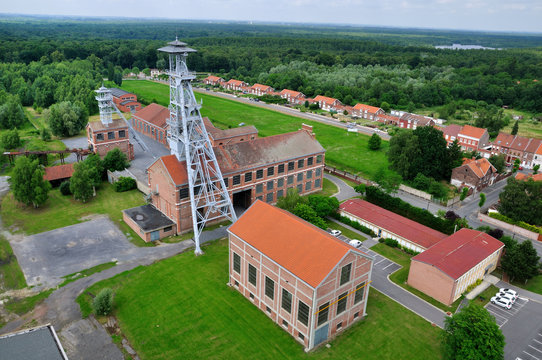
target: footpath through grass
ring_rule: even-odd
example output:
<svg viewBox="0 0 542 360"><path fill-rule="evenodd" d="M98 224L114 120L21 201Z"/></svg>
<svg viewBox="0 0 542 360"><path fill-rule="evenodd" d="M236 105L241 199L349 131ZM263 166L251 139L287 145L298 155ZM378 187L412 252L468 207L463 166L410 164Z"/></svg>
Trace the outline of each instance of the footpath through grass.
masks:
<svg viewBox="0 0 542 360"><path fill-rule="evenodd" d="M254 125L258 130L260 136L264 137L299 130L303 122L312 126L317 139L326 150L326 164L370 178L374 176L379 169L383 168L385 172L390 172L386 154L389 145L387 141L382 141L382 148L376 152L368 150L369 135L347 132L345 129L288 115L275 111L230 100L206 94L196 93L195 95L198 100L203 100L202 115L209 117L215 126L223 128L236 127L241 123L248 125ZM143 80L123 81L122 88L148 100L155 99L159 104L167 106L169 101L169 85Z"/></svg>
<svg viewBox="0 0 542 360"><path fill-rule="evenodd" d="M156 359L317 359L440 359L442 352L440 344L441 330L371 288L367 308L368 316L343 333L333 341L330 349L323 348L309 354L304 353L301 345L234 289L228 287L228 243L224 239L204 247L205 255L197 257L190 251L145 267L140 267L94 285L82 294L77 300L84 314L89 314L91 297L86 294L88 290L95 295L104 287L110 287L115 291L114 312L123 333L143 360Z"/></svg>

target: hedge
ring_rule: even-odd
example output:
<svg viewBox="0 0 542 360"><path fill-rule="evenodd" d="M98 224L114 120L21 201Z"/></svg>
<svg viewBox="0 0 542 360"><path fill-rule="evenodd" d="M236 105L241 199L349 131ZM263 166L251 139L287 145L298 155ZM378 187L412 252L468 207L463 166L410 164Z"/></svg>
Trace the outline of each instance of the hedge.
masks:
<svg viewBox="0 0 542 360"><path fill-rule="evenodd" d="M115 191L118 192L122 192L131 190L136 188L137 187L136 180L132 178L128 177L119 177L118 181L116 181L113 185Z"/></svg>
<svg viewBox="0 0 542 360"><path fill-rule="evenodd" d="M372 237L376 237L376 234L370 229L360 224L356 221L354 221L348 218L349 217L342 216L337 213L334 217L343 223L348 225Z"/></svg>
<svg viewBox="0 0 542 360"><path fill-rule="evenodd" d="M502 214L494 212L492 212L488 213L488 217L489 216L496 219L510 224L515 225L533 232L542 234L542 229L536 226L526 223L522 221L516 221Z"/></svg>

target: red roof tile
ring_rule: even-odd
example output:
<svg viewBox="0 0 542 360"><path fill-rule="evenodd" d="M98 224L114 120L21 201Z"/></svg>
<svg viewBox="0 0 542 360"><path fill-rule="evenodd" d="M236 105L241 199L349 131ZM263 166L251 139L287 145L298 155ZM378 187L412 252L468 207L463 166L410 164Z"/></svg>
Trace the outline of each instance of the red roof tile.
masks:
<svg viewBox="0 0 542 360"><path fill-rule="evenodd" d="M441 129L440 129L443 133L444 135L448 135L449 137L453 137L457 138L461 130L461 125L451 124Z"/></svg>
<svg viewBox="0 0 542 360"><path fill-rule="evenodd" d="M454 279L458 279L467 272L496 251L504 247L503 243L487 234L476 230L466 229L461 229L454 234L441 241L437 244L420 254L412 258L412 261L419 261L434 266L449 276Z"/></svg>
<svg viewBox="0 0 542 360"><path fill-rule="evenodd" d="M479 178L481 178L487 174L488 170L492 168L494 173L496 170L494 166L485 158L482 158L477 160L469 159L464 159L463 164L463 165L467 165Z"/></svg>
<svg viewBox="0 0 542 360"><path fill-rule="evenodd" d="M526 137L518 136L516 136L514 140L510 146L510 148L516 150L520 151L524 151L526 148L530 139Z"/></svg>
<svg viewBox="0 0 542 360"><path fill-rule="evenodd" d="M314 288L321 284L322 282L341 260L346 255L351 252L370 257L319 228L284 210L278 208L258 200L227 230L232 234L238 237Z"/></svg>
<svg viewBox="0 0 542 360"><path fill-rule="evenodd" d="M188 179L186 165L185 161L179 162L175 155L167 155L162 157L158 160L162 161L172 180L177 186L179 185L188 184Z"/></svg>
<svg viewBox="0 0 542 360"><path fill-rule="evenodd" d="M325 103L329 105L333 105L336 101L337 102L341 103L340 102L338 99L326 97L324 96L319 95L314 98L315 103L316 102L320 102L321 100L324 104Z"/></svg>
<svg viewBox="0 0 542 360"><path fill-rule="evenodd" d="M306 96L300 92L287 89L284 89L280 92L280 96L288 96L288 94L290 98L295 98L299 96L304 97Z"/></svg>
<svg viewBox="0 0 542 360"><path fill-rule="evenodd" d="M136 112L133 116L140 119L152 124L163 129L167 128L166 127L166 121L169 117L169 109L165 107L155 103L151 103L151 104Z"/></svg>
<svg viewBox="0 0 542 360"><path fill-rule="evenodd" d="M481 139L481 138L487 131L486 129L475 127L468 125L464 125L459 133L459 136L466 136L477 139Z"/></svg>
<svg viewBox="0 0 542 360"><path fill-rule="evenodd" d="M500 132L497 137L494 141L493 144L499 146L506 147L510 147L512 143L514 140L515 136L510 134L504 133Z"/></svg>
<svg viewBox="0 0 542 360"><path fill-rule="evenodd" d="M74 165L70 163L70 164L59 165L45 168L44 180L51 181L61 179L69 178L73 175L74 169Z"/></svg>
<svg viewBox="0 0 542 360"><path fill-rule="evenodd" d="M541 143L538 148L536 152L537 155L542 155L542 143Z"/></svg>
<svg viewBox="0 0 542 360"><path fill-rule="evenodd" d="M206 80L213 81L217 82L216 81L224 80L220 77L216 76L213 76L211 75L204 79L204 81Z"/></svg>
<svg viewBox="0 0 542 360"><path fill-rule="evenodd" d="M253 89L258 89L264 91L268 91L273 89L270 86L266 85L264 85L256 83L250 87Z"/></svg>
<svg viewBox="0 0 542 360"><path fill-rule="evenodd" d="M383 110L381 108L368 105L359 103L357 103L354 107L355 110L366 111L369 113L377 113L379 110Z"/></svg>
<svg viewBox="0 0 542 360"><path fill-rule="evenodd" d="M542 140L531 138L525 150L526 152L534 154L539 148L542 143Z"/></svg>
<svg viewBox="0 0 542 360"><path fill-rule="evenodd" d="M518 172L515 177L516 180L525 181L526 181L531 178L535 181L542 181L542 173L534 175L530 174L526 175L528 174L520 173Z"/></svg>
<svg viewBox="0 0 542 360"><path fill-rule="evenodd" d="M236 85L239 86L245 84L244 82L240 80L230 79L226 84Z"/></svg>
<svg viewBox="0 0 542 360"><path fill-rule="evenodd" d="M344 202L340 205L340 209L369 222L388 231L406 239L411 242L419 245L424 248L429 248L446 237L447 235L399 215L368 202L360 199L351 199Z"/></svg>

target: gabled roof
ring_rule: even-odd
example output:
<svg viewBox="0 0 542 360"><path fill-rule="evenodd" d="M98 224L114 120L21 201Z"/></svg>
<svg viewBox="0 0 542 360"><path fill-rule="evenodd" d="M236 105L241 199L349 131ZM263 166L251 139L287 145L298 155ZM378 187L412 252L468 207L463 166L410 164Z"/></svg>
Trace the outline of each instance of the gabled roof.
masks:
<svg viewBox="0 0 542 360"><path fill-rule="evenodd" d="M500 132L502 133L499 133L496 139L494 140L493 144L498 146L509 147L510 147L512 143L514 140L515 136L510 134L504 133Z"/></svg>
<svg viewBox="0 0 542 360"><path fill-rule="evenodd" d="M188 183L188 179L186 165L186 161L178 161L175 155L167 155L161 157L157 160L162 162L166 170L169 174L174 184L178 186Z"/></svg>
<svg viewBox="0 0 542 360"><path fill-rule="evenodd" d="M350 252L371 258L359 250L336 238L319 228L286 211L268 204L258 199L227 231L238 237L309 285L314 288L318 287L343 258Z"/></svg>
<svg viewBox="0 0 542 360"><path fill-rule="evenodd" d="M444 135L448 135L449 137L453 137L457 138L459 133L461 130L461 126L456 124L451 124L447 126L440 129L443 133Z"/></svg>
<svg viewBox="0 0 542 360"><path fill-rule="evenodd" d="M382 120L388 121L386 122L398 123L399 119L399 117L387 114L379 114L375 116L375 120L377 121Z"/></svg>
<svg viewBox="0 0 542 360"><path fill-rule="evenodd" d="M66 164L49 167L46 167L45 170L44 177L43 175L44 180L51 181L61 179L70 178L73 174L74 170L74 166L70 163L71 164Z"/></svg>
<svg viewBox="0 0 542 360"><path fill-rule="evenodd" d="M250 141L215 147L214 149L217 160L223 174L235 172L245 169L247 170L296 158L323 153L324 149L317 140L304 130L255 139Z"/></svg>
<svg viewBox="0 0 542 360"><path fill-rule="evenodd" d="M324 96L319 95L314 98L315 103L316 102L320 102L320 101L329 105L333 105L336 102L340 102L338 99L326 97Z"/></svg>
<svg viewBox="0 0 542 360"><path fill-rule="evenodd" d="M226 84L236 85L240 85L239 86L244 84L246 83L240 80L232 79L230 79Z"/></svg>
<svg viewBox="0 0 542 360"><path fill-rule="evenodd" d="M164 129L166 128L166 121L169 117L169 109L165 107L155 103L151 103L151 104L136 112L133 116Z"/></svg>
<svg viewBox="0 0 542 360"><path fill-rule="evenodd" d="M217 76L209 75L208 77L203 80L217 81L222 80L223 80L222 78Z"/></svg>
<svg viewBox="0 0 542 360"><path fill-rule="evenodd" d="M258 131L256 127L252 125L250 125L222 130L215 127L207 117L204 117L203 119L205 127L207 131L212 138L212 139L216 141L222 139L226 139L242 135L257 135ZM244 140L249 140L248 138Z"/></svg>
<svg viewBox="0 0 542 360"><path fill-rule="evenodd" d="M300 92L287 89L283 89L280 93L281 96L285 96L289 95L289 97L294 98L300 96L305 97L305 95L304 94Z"/></svg>
<svg viewBox="0 0 542 360"><path fill-rule="evenodd" d="M366 201L359 199L351 199L344 202L340 205L340 209L345 211L391 232L425 248L429 248L446 237L447 235L399 215Z"/></svg>
<svg viewBox="0 0 542 360"><path fill-rule="evenodd" d="M514 140L510 146L510 148L516 150L520 151L524 151L526 148L530 139L525 137L520 136L516 136Z"/></svg>
<svg viewBox="0 0 542 360"><path fill-rule="evenodd" d="M465 159L462 166L468 166L474 173L478 178L481 178L485 176L489 170L490 169L492 169L495 174L496 170L496 169L486 158L482 158L477 160L469 159Z"/></svg>
<svg viewBox="0 0 542 360"><path fill-rule="evenodd" d="M433 118L421 115L409 113L404 113L400 118L401 120L413 122L420 126L424 126L429 125L432 121L434 124L434 120Z"/></svg>
<svg viewBox="0 0 542 360"><path fill-rule="evenodd" d="M460 132L459 131L459 136L466 136L477 139L481 139L482 137L487 131L486 129L476 127L468 125L464 125Z"/></svg>
<svg viewBox="0 0 542 360"><path fill-rule="evenodd" d="M264 85L256 83L250 87L253 89L257 89L265 91L269 90L273 90L272 89L270 86L266 85Z"/></svg>
<svg viewBox="0 0 542 360"><path fill-rule="evenodd" d="M535 181L542 181L542 173L534 175L530 174L526 174L518 172L515 177L516 180L523 181L527 181L527 180L532 178L534 182Z"/></svg>
<svg viewBox="0 0 542 360"><path fill-rule="evenodd" d="M531 138L525 150L527 152L533 154L537 152L537 149L539 149L541 144L542 144L542 140L538 139Z"/></svg>
<svg viewBox="0 0 542 360"><path fill-rule="evenodd" d="M476 230L468 229L463 228L446 238L427 250L413 257L411 261L419 261L434 266L455 280L459 278L489 256L504 246L503 243L487 234Z"/></svg>
<svg viewBox="0 0 542 360"><path fill-rule="evenodd" d="M370 113L376 113L380 110L382 110L381 108L368 105L359 103L357 103L354 107L355 110L366 111Z"/></svg>
<svg viewBox="0 0 542 360"><path fill-rule="evenodd" d="M542 142L541 142L538 148L535 153L538 155L542 155Z"/></svg>
<svg viewBox="0 0 542 360"><path fill-rule="evenodd" d="M129 95L127 94L133 95L133 94L122 89L116 88L110 88L111 94L115 97L120 97L124 95Z"/></svg>

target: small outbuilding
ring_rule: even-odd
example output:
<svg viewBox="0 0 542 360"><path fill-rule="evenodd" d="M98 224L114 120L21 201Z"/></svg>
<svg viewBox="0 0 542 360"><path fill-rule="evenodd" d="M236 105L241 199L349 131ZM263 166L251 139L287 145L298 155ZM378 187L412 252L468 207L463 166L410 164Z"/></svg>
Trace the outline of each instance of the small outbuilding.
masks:
<svg viewBox="0 0 542 360"><path fill-rule="evenodd" d="M145 205L128 209L122 210L123 214L123 220L146 242L155 241L171 235L175 235L175 223L165 215L150 204Z"/></svg>
<svg viewBox="0 0 542 360"><path fill-rule="evenodd" d="M43 177L45 181L46 180L50 182L53 187L58 186L63 182L70 179L74 172L74 165L70 163L71 164L66 164L48 167L45 168L45 173Z"/></svg>

